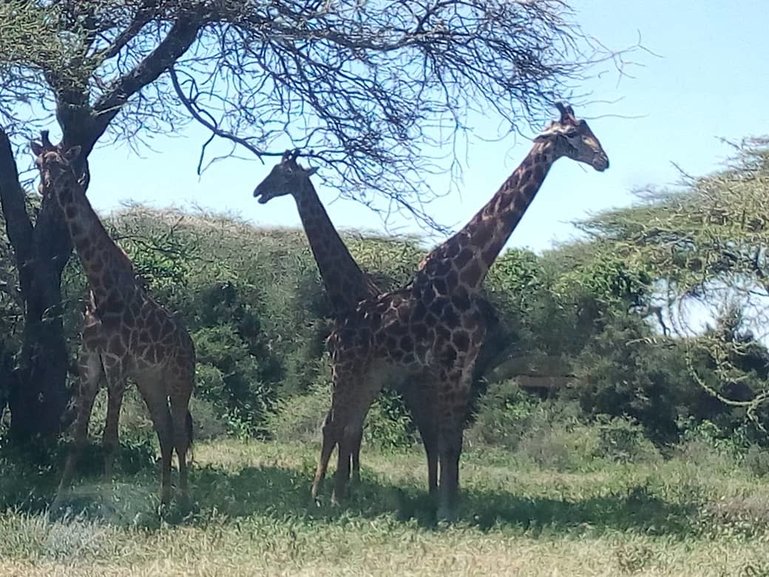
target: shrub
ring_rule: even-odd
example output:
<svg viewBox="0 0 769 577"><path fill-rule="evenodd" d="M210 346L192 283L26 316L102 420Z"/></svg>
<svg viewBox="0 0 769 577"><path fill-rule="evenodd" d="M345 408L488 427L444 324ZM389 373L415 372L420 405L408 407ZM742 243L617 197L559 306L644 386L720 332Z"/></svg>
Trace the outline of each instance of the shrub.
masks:
<svg viewBox="0 0 769 577"><path fill-rule="evenodd" d="M676 358L675 352L655 346L649 337L650 330L641 319L626 315L618 315L606 324L604 330L593 338L575 361L578 383L575 392L584 411L589 415L631 418L643 427L648 437L663 445L677 440L680 431L678 427L679 409L682 392L691 386L691 379L683 367L683 361Z"/></svg>
<svg viewBox="0 0 769 577"><path fill-rule="evenodd" d="M330 385L319 380L306 393L287 397L278 401L278 409L268 419L267 426L273 439L284 442L318 442L323 421L331 403ZM415 428L399 396L394 391L383 391L369 410L364 427L364 444L382 449L392 449L403 448L413 445L416 440L414 432Z"/></svg>
<svg viewBox="0 0 769 577"><path fill-rule="evenodd" d="M596 455L598 442L598 433L596 428L577 423L559 422L542 422L538 427L526 432L519 444L517 452L523 459L531 462L539 467L559 471L576 471L588 468Z"/></svg>
<svg viewBox="0 0 769 577"><path fill-rule="evenodd" d="M598 443L596 456L624 463L656 460L660 458L659 452L652 442L645 437L643 428L631 420L617 418L613 419L600 419L596 425L598 429Z"/></svg>
<svg viewBox="0 0 769 577"><path fill-rule="evenodd" d="M506 380L490 385L485 394L478 401L473 423L468 432L467 437L470 444L483 444L515 450L525 432L531 424L532 416L536 409L538 403L520 389L514 380Z"/></svg>
<svg viewBox="0 0 769 577"><path fill-rule="evenodd" d="M369 411L364 432L364 438L366 442L383 449L402 449L414 445L416 441L415 427L401 397L395 392L391 390L386 390L379 395Z"/></svg>
<svg viewBox="0 0 769 577"><path fill-rule="evenodd" d="M330 391L327 383L316 383L306 393L293 395L278 400L276 410L267 419L266 426L272 438L277 441L284 442L314 443L320 441L320 432L323 420L330 405Z"/></svg>
<svg viewBox="0 0 769 577"><path fill-rule="evenodd" d="M753 474L758 477L766 477L769 473L769 451L761 447L752 444L748 449L743 457L742 464Z"/></svg>
<svg viewBox="0 0 769 577"><path fill-rule="evenodd" d="M230 325L202 328L193 335L196 344L198 360L197 373L197 395L201 398L210 401L227 421L232 433L243 434L256 434L264 432L264 422L268 414L274 407L276 395L274 389L260 380L260 372L256 358L249 354L248 347Z"/></svg>

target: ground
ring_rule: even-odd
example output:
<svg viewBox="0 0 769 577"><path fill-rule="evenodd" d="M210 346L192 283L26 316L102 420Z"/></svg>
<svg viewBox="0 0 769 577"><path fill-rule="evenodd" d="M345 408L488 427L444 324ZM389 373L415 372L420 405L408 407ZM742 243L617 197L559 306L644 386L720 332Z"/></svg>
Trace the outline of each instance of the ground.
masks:
<svg viewBox="0 0 769 577"><path fill-rule="evenodd" d="M113 485L98 484L98 476L82 479L70 501L81 512L58 519L30 508L0 511L0 575L213 576L343 575L392 576L472 575L559 576L769 576L769 488L754 474L717 461L704 464L693 456L642 464L610 464L589 470L562 472L521 465L504 452L470 449L462 465L464 499L459 521L452 526L435 525L423 488L425 469L420 452L385 453L364 449L364 479L346 508L310 504L309 488L317 446L219 440L197 445L192 482L195 503L191 513L176 507L162 517L154 512L156 481L150 470L123 476Z"/></svg>

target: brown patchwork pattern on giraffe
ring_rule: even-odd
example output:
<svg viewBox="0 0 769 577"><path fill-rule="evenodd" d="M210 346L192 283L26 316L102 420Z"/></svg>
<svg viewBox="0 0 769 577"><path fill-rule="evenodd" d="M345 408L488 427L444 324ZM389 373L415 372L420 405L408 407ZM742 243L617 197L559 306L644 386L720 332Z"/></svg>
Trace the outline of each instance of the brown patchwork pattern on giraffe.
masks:
<svg viewBox="0 0 769 577"><path fill-rule="evenodd" d="M487 329L477 296L485 276L535 196L553 163L562 156L588 164L598 171L608 169L609 161L599 142L584 120L576 119L571 107L558 104L561 117L536 137L531 151L485 206L459 231L423 259L411 283L402 289L366 299L336 327L329 340L332 357L333 392L331 409L323 430L321 453L312 489L313 496L317 497L334 448L339 447L333 499L338 500L344 496L349 475L349 457L371 403L383 385L404 380L424 383L430 400L438 449L439 517L450 518L454 515L459 485L459 464L473 368Z"/></svg>
<svg viewBox="0 0 769 577"><path fill-rule="evenodd" d="M383 293L361 269L338 234L319 198L310 178L316 172L315 168L304 169L297 161L299 150L285 152L281 160L254 190L254 195L262 205L275 197L290 195L294 197L302 223L332 306L335 324L338 328L364 299L375 297ZM431 404L421 397L422 388L417 384L402 388L406 404L411 411L425 447L428 464L428 482L431 492L437 488L437 448L434 428L429 411ZM362 434L362 425L350 454L352 477L358 479L360 474L360 449ZM326 418L327 423L331 415L330 411Z"/></svg>
<svg viewBox="0 0 769 577"><path fill-rule="evenodd" d="M46 202L56 202L60 208L88 281L89 295L86 307L79 360L79 384L73 446L67 458L57 496L58 501L72 478L78 457L87 441L88 427L95 397L103 378L107 383L108 409L103 436L105 451L105 474L110 478L118 439L119 416L127 378L135 381L149 410L159 440L161 452L161 502L167 505L171 494L171 462L174 448L178 456L180 492L186 497L188 490L186 454L192 441L192 419L187 407L194 387L195 367L195 352L193 343L182 323L148 295L143 281L137 274L130 259L110 237L90 204L72 166L81 151L79 147L54 146L43 132L42 144L30 143L41 178L39 190Z"/></svg>

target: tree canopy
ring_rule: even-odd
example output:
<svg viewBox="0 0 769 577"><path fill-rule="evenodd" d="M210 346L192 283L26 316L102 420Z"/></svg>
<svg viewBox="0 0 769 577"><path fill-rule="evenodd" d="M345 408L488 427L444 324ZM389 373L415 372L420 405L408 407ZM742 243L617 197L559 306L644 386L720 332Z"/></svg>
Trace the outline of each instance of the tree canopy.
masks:
<svg viewBox="0 0 769 577"><path fill-rule="evenodd" d="M612 55L578 28L566 3L559 0L528 2L500 0L439 1L381 0L366 2L303 0L191 0L63 0L59 1L13 1L1 3L0 64L2 70L0 116L9 131L28 137L50 121L47 110L54 110L65 142L83 146L87 154L106 131L110 139L126 139L136 145L153 133L167 133L196 120L218 137L228 139L234 148L219 152L229 154L239 145L260 156L281 154L289 145L306 149L309 155L330 166L336 186L365 201L380 193L428 218L417 206L429 196L424 174L448 166L426 155L426 146L449 145L472 127L468 116L474 111L496 114L510 131L541 115L553 101L571 94L590 65Z"/></svg>
<svg viewBox="0 0 769 577"><path fill-rule="evenodd" d="M305 155L325 164L329 180L344 194L387 210L405 209L430 226L438 227L423 207L436 194L427 185L427 174L454 169L460 137L473 130L473 114L495 115L506 130L514 130L575 89L592 64L615 57L579 29L566 1L452 0L187 0L8 0L0 3L0 201L16 262L25 320L24 334L11 389L12 429L18 438L57 434L67 395L64 386L68 354L62 326L61 275L71 252L71 242L55 205L44 200L38 210L29 211L13 152L56 120L63 145L82 147L75 168L89 186L88 156L99 141L124 141L137 147L154 134L175 133L183 125L196 121L211 134L202 147L199 168L240 148L261 157L281 154L288 146L304 148Z"/></svg>
<svg viewBox="0 0 769 577"><path fill-rule="evenodd" d="M766 200L769 189L769 139L750 138L735 146L735 157L712 174L696 178L683 173L680 187L662 190L652 188L640 191L644 201L632 207L605 212L580 225L603 250L645 275L649 292L663 310L673 331L681 340L691 377L723 402L748 409L752 415L769 398L768 359L765 353L769 315L769 261L766 256L769 243L769 205Z"/></svg>

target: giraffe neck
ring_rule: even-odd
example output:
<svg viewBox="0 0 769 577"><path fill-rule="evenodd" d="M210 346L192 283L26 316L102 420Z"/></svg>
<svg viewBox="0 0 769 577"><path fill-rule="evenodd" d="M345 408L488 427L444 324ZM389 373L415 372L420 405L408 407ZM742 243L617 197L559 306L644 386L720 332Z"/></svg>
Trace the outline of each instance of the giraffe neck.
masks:
<svg viewBox="0 0 769 577"><path fill-rule="evenodd" d="M335 316L340 316L351 310L361 301L381 292L366 274L361 270L336 230L318 196L313 184L308 180L302 189L294 193L297 208L314 257L316 261Z"/></svg>
<svg viewBox="0 0 769 577"><path fill-rule="evenodd" d="M56 194L77 254L86 275L96 309L101 312L108 312L115 308L117 313L123 304L143 290L139 285L134 267L127 255L111 238L93 209L82 188L73 175L66 175Z"/></svg>
<svg viewBox="0 0 769 577"><path fill-rule="evenodd" d="M425 257L420 273L434 279L444 277L448 279L448 290L460 285L469 291L478 291L488 271L516 227L544 181L550 168L558 157L553 141L545 140L536 142L524 160L505 181L488 203L482 207L462 229Z"/></svg>

